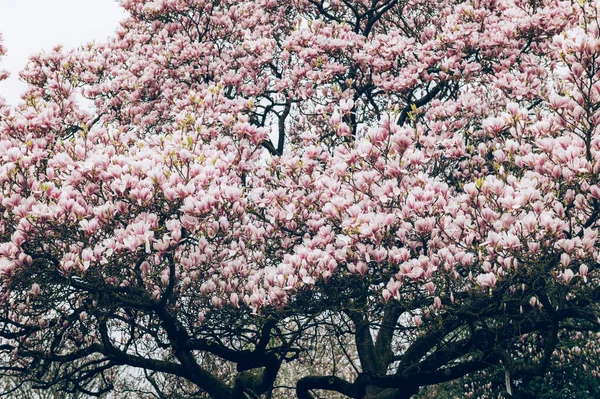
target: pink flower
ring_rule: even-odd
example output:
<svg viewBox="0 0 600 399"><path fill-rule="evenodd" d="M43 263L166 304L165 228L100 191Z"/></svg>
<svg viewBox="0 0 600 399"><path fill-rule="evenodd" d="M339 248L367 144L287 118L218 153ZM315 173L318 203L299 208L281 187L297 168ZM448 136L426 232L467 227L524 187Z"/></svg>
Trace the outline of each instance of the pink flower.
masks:
<svg viewBox="0 0 600 399"><path fill-rule="evenodd" d="M389 301L392 295L388 289L384 289L382 292L382 295L385 302Z"/></svg>
<svg viewBox="0 0 600 399"><path fill-rule="evenodd" d="M571 260L570 256L568 254L564 253L562 253L560 259L560 263L565 267L566 267L570 264Z"/></svg>
<svg viewBox="0 0 600 399"><path fill-rule="evenodd" d="M344 99L340 101L340 109L345 113L349 112L354 106L354 101L351 99Z"/></svg>
<svg viewBox="0 0 600 399"><path fill-rule="evenodd" d="M32 286L31 291L30 291L33 296L38 296L40 294L41 290L39 284L35 283Z"/></svg>
<svg viewBox="0 0 600 399"><path fill-rule="evenodd" d="M587 283L588 267L587 265L583 264L581 266L580 264L579 273L580 277Z"/></svg>
<svg viewBox="0 0 600 399"><path fill-rule="evenodd" d="M563 273L563 278L568 285L574 276L574 274L572 270L570 269L566 269Z"/></svg>
<svg viewBox="0 0 600 399"><path fill-rule="evenodd" d="M12 234L11 241L18 247L22 245L26 240L26 238L25 234L21 231L17 230Z"/></svg>
<svg viewBox="0 0 600 399"><path fill-rule="evenodd" d="M232 293L230 296L230 303L235 307L239 307L239 297L236 293Z"/></svg>
<svg viewBox="0 0 600 399"><path fill-rule="evenodd" d="M539 301L538 300L535 296L532 296L529 301L530 304L532 308L534 308L538 305Z"/></svg>
<svg viewBox="0 0 600 399"><path fill-rule="evenodd" d="M436 287L434 283L432 282L427 282L424 286L427 290L429 293L429 294L433 295L435 293Z"/></svg>
<svg viewBox="0 0 600 399"><path fill-rule="evenodd" d="M493 273L485 273L487 274L482 274L477 276L476 279L477 283L483 288L487 287L494 288L496 284L497 280L495 274Z"/></svg>
<svg viewBox="0 0 600 399"><path fill-rule="evenodd" d="M8 259L1 257L0 258L0 276L4 275L11 276L15 266L14 262Z"/></svg>
<svg viewBox="0 0 600 399"><path fill-rule="evenodd" d="M416 327L419 328L421 326L422 322L422 317L420 316L414 316L413 319L414 322Z"/></svg>

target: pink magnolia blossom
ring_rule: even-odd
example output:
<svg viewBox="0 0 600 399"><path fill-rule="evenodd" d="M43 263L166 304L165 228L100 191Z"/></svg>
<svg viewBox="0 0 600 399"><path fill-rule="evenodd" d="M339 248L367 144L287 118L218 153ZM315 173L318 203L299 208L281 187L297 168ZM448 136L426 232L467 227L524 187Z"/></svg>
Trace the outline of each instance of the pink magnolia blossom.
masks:
<svg viewBox="0 0 600 399"><path fill-rule="evenodd" d="M479 275L476 278L477 283L483 288L489 287L490 288L494 288L496 284L497 280L496 276L495 274L490 272L491 273L487 273Z"/></svg>
<svg viewBox="0 0 600 399"><path fill-rule="evenodd" d="M572 279L573 279L574 275L573 271L570 269L566 269L563 273L563 278L566 283L569 284Z"/></svg>

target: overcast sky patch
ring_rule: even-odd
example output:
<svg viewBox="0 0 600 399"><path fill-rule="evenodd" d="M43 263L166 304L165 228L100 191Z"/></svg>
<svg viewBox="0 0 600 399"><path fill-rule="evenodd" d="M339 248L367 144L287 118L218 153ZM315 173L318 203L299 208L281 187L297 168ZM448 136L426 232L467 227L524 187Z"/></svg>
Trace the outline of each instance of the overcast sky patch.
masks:
<svg viewBox="0 0 600 399"><path fill-rule="evenodd" d="M25 84L19 81L18 72L23 69L29 56L38 53L43 50L49 50L61 43L66 48L72 48L91 41L102 42L113 33L120 21L126 17L126 13L115 0L0 0L0 31L3 35L4 45L7 49L7 55L0 60L0 69L8 70L11 74L9 79L0 83L0 96L4 97L11 104L15 104L20 101L20 95L25 89Z"/></svg>

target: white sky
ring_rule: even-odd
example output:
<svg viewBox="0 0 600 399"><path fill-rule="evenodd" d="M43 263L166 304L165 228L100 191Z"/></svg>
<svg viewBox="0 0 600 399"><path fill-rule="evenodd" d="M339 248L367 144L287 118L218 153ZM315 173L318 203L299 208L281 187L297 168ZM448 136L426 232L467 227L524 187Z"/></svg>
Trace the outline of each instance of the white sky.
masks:
<svg viewBox="0 0 600 399"><path fill-rule="evenodd" d="M20 95L25 89L25 84L19 81L18 72L24 68L30 55L35 54L43 50L49 50L60 43L66 48L72 48L91 41L102 42L113 33L120 21L126 17L125 11L118 5L117 0L0 0L0 31L3 37L3 43L7 50L7 54L0 59L0 69L8 70L11 74L8 80L0 82L0 96L4 97L10 104L15 104L20 101Z"/></svg>

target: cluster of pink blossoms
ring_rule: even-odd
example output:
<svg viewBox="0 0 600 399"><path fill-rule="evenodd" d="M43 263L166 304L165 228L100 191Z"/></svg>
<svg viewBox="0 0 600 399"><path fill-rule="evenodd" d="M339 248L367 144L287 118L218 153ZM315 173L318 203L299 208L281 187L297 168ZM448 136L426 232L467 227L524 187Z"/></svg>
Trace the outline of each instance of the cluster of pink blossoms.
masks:
<svg viewBox="0 0 600 399"><path fill-rule="evenodd" d="M141 276L142 287L158 299L172 283L184 298L238 306L240 301L256 310L266 305L283 306L294 289L346 273L384 282L383 298L403 299L405 286L433 284L439 289L422 291L447 301L453 291L494 287L545 256L548 250L564 252L553 273L557 282L570 283L580 262L596 262L594 211L600 192L593 177L598 169L596 115L583 108L598 100L598 83L590 74L589 87L579 78L595 65L595 25L574 29L542 43L511 69L522 43L505 34L520 29L550 32L562 29L569 19L569 7L540 9L534 17L507 4L497 15L465 3L435 32L425 27L419 40L406 38L398 29L365 37L349 25L298 19L290 29L274 4L265 3L263 12L248 3L215 12L210 23L230 30L231 45L208 41L212 31L204 32L206 41L192 42L181 26L158 21L141 24L135 20L187 8L176 2L143 3L131 1L124 4L134 16L109 44L65 53L60 49L34 58L22 77L32 84L23 106L4 110L1 141L2 257L6 277L16 268L26 268L38 257L50 257L65 275L95 272L113 285L128 285ZM282 155L266 155L262 146L278 128L287 130ZM435 93L426 104L399 109L397 103L405 93ZM368 73L381 98L363 98L357 89ZM77 92L95 100L97 119L76 106ZM360 70L347 88L328 83L346 72L350 64ZM454 99L440 100L434 95L464 80ZM537 101L546 104L532 115L525 104ZM490 27L471 32L483 20ZM374 117L371 108L385 98ZM197 12L212 5L198 3ZM496 73L482 74L487 67Z"/></svg>

